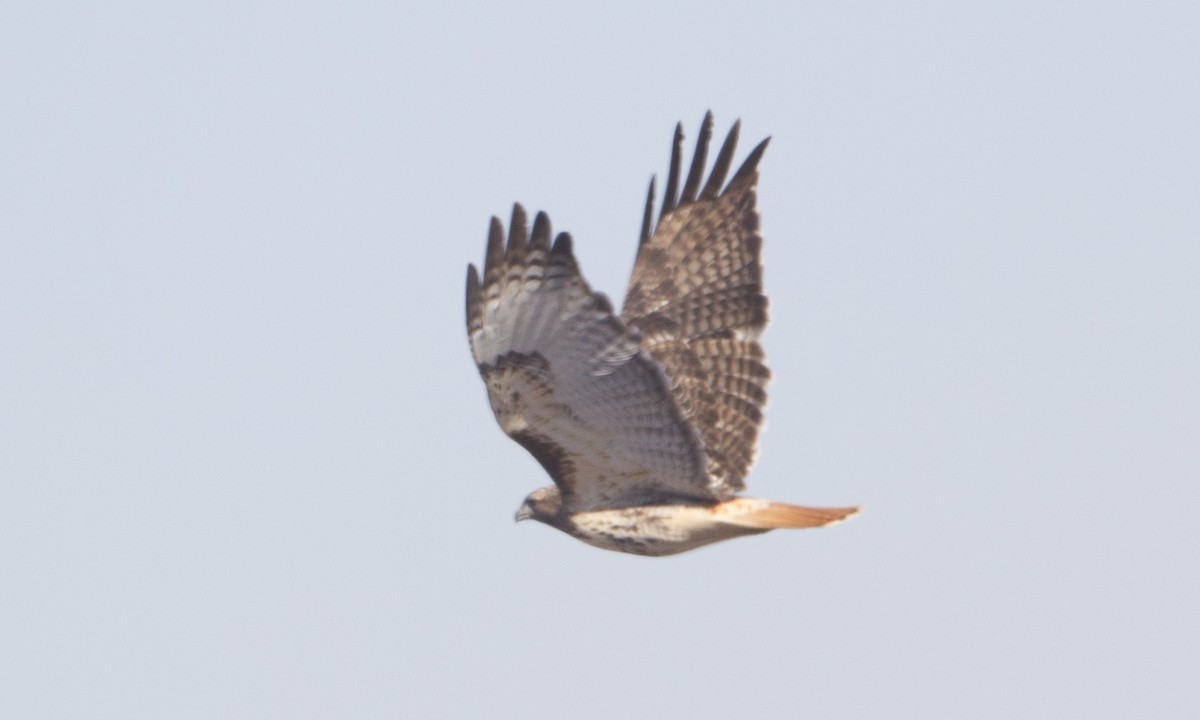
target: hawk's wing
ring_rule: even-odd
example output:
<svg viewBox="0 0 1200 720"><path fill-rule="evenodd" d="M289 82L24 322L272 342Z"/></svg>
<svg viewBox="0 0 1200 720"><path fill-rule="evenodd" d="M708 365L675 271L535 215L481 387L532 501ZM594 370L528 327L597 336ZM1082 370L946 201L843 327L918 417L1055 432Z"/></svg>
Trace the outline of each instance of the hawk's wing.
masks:
<svg viewBox="0 0 1200 720"><path fill-rule="evenodd" d="M467 329L472 352L484 380L500 428L534 455L558 485L568 504L584 509L634 504L665 495L713 498L705 473L707 461L700 437L677 405L662 368L639 344L635 335L613 313L608 299L590 289L577 268L568 234L559 234L551 248L549 218L539 212L529 238L523 209L514 207L506 249L500 220L492 219L482 283L474 266L468 268L466 302Z"/></svg>
<svg viewBox="0 0 1200 720"><path fill-rule="evenodd" d="M687 420L698 429L706 451L711 485L723 496L741 490L755 454L769 375L757 337L768 321L761 279L759 220L755 205L758 163L769 139L758 144L726 186L740 124L734 124L718 155L709 178L701 188L708 143L712 133L711 112L705 118L688 175L678 199L681 160L682 128L677 125L667 186L659 221L653 225L654 184L652 180L646 205L640 246L620 318L643 334L642 346L662 365L672 382L672 391Z"/></svg>

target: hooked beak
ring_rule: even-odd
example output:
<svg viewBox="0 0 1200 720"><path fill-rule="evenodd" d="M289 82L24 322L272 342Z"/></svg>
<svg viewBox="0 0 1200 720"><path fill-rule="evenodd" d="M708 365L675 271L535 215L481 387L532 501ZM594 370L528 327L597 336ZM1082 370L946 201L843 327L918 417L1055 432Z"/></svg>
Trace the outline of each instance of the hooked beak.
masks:
<svg viewBox="0 0 1200 720"><path fill-rule="evenodd" d="M533 517L533 513L531 508L527 504L523 504L517 511L514 517L514 522L518 523L522 521L527 520Z"/></svg>

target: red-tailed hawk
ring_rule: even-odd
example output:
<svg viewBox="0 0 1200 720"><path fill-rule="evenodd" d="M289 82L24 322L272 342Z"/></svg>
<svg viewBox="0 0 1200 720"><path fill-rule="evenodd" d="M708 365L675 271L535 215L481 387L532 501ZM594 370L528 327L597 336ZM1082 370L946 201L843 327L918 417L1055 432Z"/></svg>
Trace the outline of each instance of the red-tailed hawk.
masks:
<svg viewBox="0 0 1200 720"><path fill-rule="evenodd" d="M552 241L549 217L538 212L530 234L523 208L514 206L506 243L501 220L492 217L482 280L473 264L467 269L466 320L470 345L500 427L540 462L555 484L530 493L515 519L535 519L600 548L650 556L670 555L726 539L781 528L821 527L854 515L856 507L816 508L736 496L754 460L770 374L757 338L768 320L761 280L759 219L756 208L757 167L768 141L759 143L726 185L740 125L734 123L705 182L703 176L712 125L711 112L705 117L687 177L680 189L682 126L677 126L661 213L654 223L654 180L650 183L637 256L620 316L603 294L593 292L578 270L569 234L561 233Z"/></svg>

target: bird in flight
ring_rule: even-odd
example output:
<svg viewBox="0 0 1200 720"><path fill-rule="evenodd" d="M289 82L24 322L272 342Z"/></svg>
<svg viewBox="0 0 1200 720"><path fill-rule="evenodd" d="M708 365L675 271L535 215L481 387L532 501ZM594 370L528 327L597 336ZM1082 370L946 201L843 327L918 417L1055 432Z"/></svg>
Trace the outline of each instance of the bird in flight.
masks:
<svg viewBox="0 0 1200 720"><path fill-rule="evenodd" d="M500 428L538 460L555 484L531 492L517 511L516 520L535 519L599 548L649 556L671 555L730 538L782 528L822 527L855 515L857 507L811 507L737 496L754 461L770 375L758 338L767 321L767 300L763 292L756 191L758 166L769 138L753 149L727 183L741 122L734 123L705 181L704 172L713 123L711 112L704 119L689 170L681 185L682 125L677 125L660 216L654 220L655 184L651 179L636 260L619 316L606 296L593 291L580 273L567 232L553 238L548 216L538 212L530 231L524 209L515 204L507 233L498 217L491 220L483 273L469 265L466 286L466 322L470 346Z"/></svg>

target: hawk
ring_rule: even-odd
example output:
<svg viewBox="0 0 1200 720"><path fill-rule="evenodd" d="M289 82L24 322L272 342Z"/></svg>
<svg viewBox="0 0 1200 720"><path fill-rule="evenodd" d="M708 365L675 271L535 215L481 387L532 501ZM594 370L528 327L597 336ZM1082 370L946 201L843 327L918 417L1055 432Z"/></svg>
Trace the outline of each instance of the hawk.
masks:
<svg viewBox="0 0 1200 720"><path fill-rule="evenodd" d="M757 167L770 138L757 145L727 183L741 122L734 123L705 181L704 170L713 124L711 111L704 119L689 170L680 188L682 125L676 127L666 187L658 220L654 220L655 182L650 180L636 260L619 316L606 296L591 289L575 261L570 234L553 235L547 214L538 212L529 230L525 210L515 204L506 236L500 219L492 217L482 275L470 264L466 284L466 322L470 346L500 428L533 455L555 483L528 494L515 520L536 519L598 548L650 556L670 555L731 538L782 528L821 527L855 515L857 507L817 508L737 496L754 461L770 375L758 338L767 321L767 303L761 281L759 218L756 208Z"/></svg>

